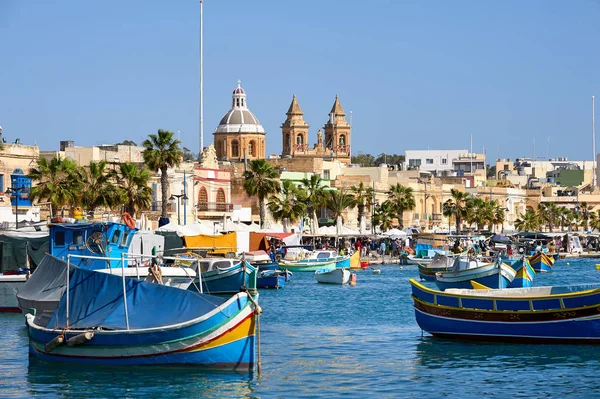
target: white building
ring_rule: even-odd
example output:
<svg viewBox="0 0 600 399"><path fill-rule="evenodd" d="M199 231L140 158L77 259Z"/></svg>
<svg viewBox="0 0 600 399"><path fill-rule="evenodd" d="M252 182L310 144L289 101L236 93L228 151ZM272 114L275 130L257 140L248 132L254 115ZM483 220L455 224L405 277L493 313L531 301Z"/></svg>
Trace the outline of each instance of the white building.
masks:
<svg viewBox="0 0 600 399"><path fill-rule="evenodd" d="M453 170L453 160L458 159L461 154L469 153L466 149L461 150L405 150L405 169L407 170L416 169L424 171L436 171Z"/></svg>

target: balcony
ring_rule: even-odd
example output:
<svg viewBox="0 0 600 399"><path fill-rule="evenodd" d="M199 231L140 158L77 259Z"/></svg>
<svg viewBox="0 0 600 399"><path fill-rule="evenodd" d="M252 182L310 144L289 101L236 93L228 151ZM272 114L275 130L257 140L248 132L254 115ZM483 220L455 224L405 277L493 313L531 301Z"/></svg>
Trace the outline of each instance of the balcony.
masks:
<svg viewBox="0 0 600 399"><path fill-rule="evenodd" d="M154 201L151 206L150 209L151 212L161 212L162 210L162 201ZM176 207L176 203L170 201L168 202L167 203L167 212L170 213L174 213L177 211Z"/></svg>
<svg viewBox="0 0 600 399"><path fill-rule="evenodd" d="M231 203L200 202L196 205L197 213L197 217L200 219L208 219L221 218L224 216L231 216L233 209L233 204Z"/></svg>

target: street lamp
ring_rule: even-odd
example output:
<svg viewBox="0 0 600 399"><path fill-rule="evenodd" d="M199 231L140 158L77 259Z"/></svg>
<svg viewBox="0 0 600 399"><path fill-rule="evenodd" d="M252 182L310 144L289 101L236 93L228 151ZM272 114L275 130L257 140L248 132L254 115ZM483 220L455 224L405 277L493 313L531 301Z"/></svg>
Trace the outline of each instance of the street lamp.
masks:
<svg viewBox="0 0 600 399"><path fill-rule="evenodd" d="M173 200L177 199L177 210L178 222L178 226L180 223L180 199L185 200L189 199L188 198L185 194L172 194L169 199L171 201L175 201Z"/></svg>
<svg viewBox="0 0 600 399"><path fill-rule="evenodd" d="M18 193L23 190L25 189L25 186L17 187L16 188L10 187L9 186L5 193L8 194L14 194L15 196L15 209L16 225L16 229L18 229L18 208L19 198Z"/></svg>

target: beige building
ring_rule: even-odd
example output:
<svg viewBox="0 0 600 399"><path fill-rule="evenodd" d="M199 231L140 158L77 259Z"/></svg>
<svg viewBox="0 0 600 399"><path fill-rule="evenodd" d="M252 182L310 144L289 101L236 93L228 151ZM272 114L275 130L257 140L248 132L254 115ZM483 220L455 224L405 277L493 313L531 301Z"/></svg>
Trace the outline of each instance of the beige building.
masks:
<svg viewBox="0 0 600 399"><path fill-rule="evenodd" d="M49 160L55 157L62 159L68 158L73 160L80 166L86 166L92 161L98 162L105 161L109 164L115 164L128 162L139 163L144 163L143 157L144 147L140 146L114 145L107 145L83 147L75 146L73 141L60 141L60 151L41 151L39 155Z"/></svg>
<svg viewBox="0 0 600 399"><path fill-rule="evenodd" d="M249 109L247 105L246 93L241 86L241 82L238 80L238 87L232 92L232 104L231 108L223 117L214 132L214 143L217 158L221 160L235 160L240 161L246 159L251 160L265 158L265 140L266 132L256 117Z"/></svg>

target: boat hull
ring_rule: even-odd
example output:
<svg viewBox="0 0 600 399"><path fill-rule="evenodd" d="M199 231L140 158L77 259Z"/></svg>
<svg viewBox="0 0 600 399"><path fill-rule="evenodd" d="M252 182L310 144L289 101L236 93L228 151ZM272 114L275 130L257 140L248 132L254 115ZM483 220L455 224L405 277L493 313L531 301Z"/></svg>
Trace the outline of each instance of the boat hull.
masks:
<svg viewBox="0 0 600 399"><path fill-rule="evenodd" d="M336 263L334 260L320 261L303 260L294 262L282 261L279 262L279 269L284 270L295 272L314 272L318 270L325 269L331 269L336 268Z"/></svg>
<svg viewBox="0 0 600 399"><path fill-rule="evenodd" d="M26 315L29 338L29 351L31 355L47 361L101 365L193 365L216 369L251 370L255 362L255 308L251 302L242 300L245 294L240 294L229 301L210 316L186 323L145 330L74 330L50 329L37 326L32 315ZM64 332L66 341L87 331L93 331L94 335L89 342L73 346L63 344L50 351L46 349L46 344ZM231 313L234 317L226 317Z"/></svg>
<svg viewBox="0 0 600 399"><path fill-rule="evenodd" d="M507 288L510 283L514 280L516 273L510 266L501 264L501 277L499 277L499 269L497 265L493 263L454 272L442 272L436 276L436 284L441 291L452 288L461 288L468 289L472 288L471 280L490 288Z"/></svg>
<svg viewBox="0 0 600 399"><path fill-rule="evenodd" d="M225 269L217 269L202 273L200 277L196 279L196 284L188 288L195 291L201 279L203 292L210 294L234 294L239 292L243 286L252 289L256 289L256 277L257 269L248 264L244 269L243 262Z"/></svg>
<svg viewBox="0 0 600 399"><path fill-rule="evenodd" d="M257 288L273 288L278 289L284 287L287 280L288 282L287 276L288 272L272 270L268 270L266 271L261 271L258 276L257 281Z"/></svg>
<svg viewBox="0 0 600 399"><path fill-rule="evenodd" d="M485 290L481 295L474 290L459 290L449 293L432 290L411 279L412 291L416 320L421 329L435 336L471 340L499 341L570 343L600 343L600 289L586 290L579 292L530 296L537 289L554 287L540 287L504 290ZM511 296L505 291L513 291L518 294ZM505 292L501 295L494 295L498 292Z"/></svg>
<svg viewBox="0 0 600 399"><path fill-rule="evenodd" d="M548 272L552 270L554 259L549 257L545 254L541 253L537 253L528 258L531 265L536 272Z"/></svg>
<svg viewBox="0 0 600 399"><path fill-rule="evenodd" d="M21 311L19 307L16 295L18 289L24 285L27 280L26 275L0 275L0 312L17 313Z"/></svg>
<svg viewBox="0 0 600 399"><path fill-rule="evenodd" d="M332 270L327 270L315 271L315 278L319 283L330 284L337 284L341 285L348 284L351 274L348 270L344 269L336 269Z"/></svg>

